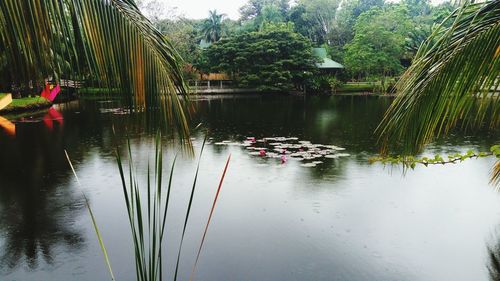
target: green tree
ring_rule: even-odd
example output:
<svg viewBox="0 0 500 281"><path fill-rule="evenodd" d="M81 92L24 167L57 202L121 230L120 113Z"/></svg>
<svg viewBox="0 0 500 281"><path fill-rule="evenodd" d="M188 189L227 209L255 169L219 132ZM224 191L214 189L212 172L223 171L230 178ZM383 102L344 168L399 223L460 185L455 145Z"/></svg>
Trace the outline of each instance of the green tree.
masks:
<svg viewBox="0 0 500 281"><path fill-rule="evenodd" d="M299 0L296 7L294 7L290 14L290 20L296 20L295 24L306 23L308 30L303 35L307 36L318 45L328 42L327 36L332 30L336 12L339 6L340 2L339 0Z"/></svg>
<svg viewBox="0 0 500 281"><path fill-rule="evenodd" d="M345 45L352 41L354 37L354 28L356 21L360 14L367 11L372 8L377 7L382 8L385 4L383 0L350 0L348 1L343 1L340 7L336 13L332 28L330 30L327 36L330 47L332 58L333 58L343 63L344 55L343 53Z"/></svg>
<svg viewBox="0 0 500 281"><path fill-rule="evenodd" d="M265 6L272 6L276 7L280 14L282 18L286 18L288 12L290 7L289 0L249 0L246 4L239 9L241 16L240 21L246 21L254 19L262 15L262 12Z"/></svg>
<svg viewBox="0 0 500 281"><path fill-rule="evenodd" d="M209 16L203 23L201 31L203 35L203 37L206 41L211 43L219 41L226 33L224 24L224 20L226 16L225 14L218 14L216 10L211 10L213 11L209 11Z"/></svg>
<svg viewBox="0 0 500 281"><path fill-rule="evenodd" d="M307 15L305 6L301 4L297 4L290 9L289 16L289 21L294 23L295 29L296 32L308 38L313 42L317 42L317 36L314 29L314 23Z"/></svg>
<svg viewBox="0 0 500 281"><path fill-rule="evenodd" d="M276 25L266 24L262 31L245 33L228 38L225 38L208 48L204 54L211 71L224 72L232 75L241 87L255 88L260 91L288 91L300 88L311 75L314 70L314 60L309 41L301 35L293 32L293 25L281 24Z"/></svg>
<svg viewBox="0 0 500 281"><path fill-rule="evenodd" d="M261 28L264 23L282 23L286 21L285 15L281 12L279 7L275 5L270 5L268 4L263 7L261 14L257 19L255 23L256 24Z"/></svg>
<svg viewBox="0 0 500 281"><path fill-rule="evenodd" d="M406 0L401 2L408 9L411 21L412 21L412 27L407 35L405 48L406 52L405 57L405 66L409 66L411 63L419 48L426 39L431 35L433 31L445 18L451 14L453 7L449 2L444 2L437 6L431 6L427 0Z"/></svg>
<svg viewBox="0 0 500 281"><path fill-rule="evenodd" d="M430 14L431 12L431 8L430 1L428 0L402 0L401 3L406 6L409 12L409 15L412 17L425 16Z"/></svg>
<svg viewBox="0 0 500 281"><path fill-rule="evenodd" d="M380 76L396 75L400 73L403 68L400 61L404 54L404 50L405 38L411 24L405 9L402 6L396 5L384 8L374 8L360 15L357 20L355 26L355 35L352 42L346 45L346 51L344 61L347 69L354 75L361 77L373 75Z"/></svg>
<svg viewBox="0 0 500 281"><path fill-rule="evenodd" d="M198 20L193 20L182 17L174 20L167 19L157 22L156 25L163 35L168 38L185 63L192 63L196 59L199 52L199 25L201 25Z"/></svg>

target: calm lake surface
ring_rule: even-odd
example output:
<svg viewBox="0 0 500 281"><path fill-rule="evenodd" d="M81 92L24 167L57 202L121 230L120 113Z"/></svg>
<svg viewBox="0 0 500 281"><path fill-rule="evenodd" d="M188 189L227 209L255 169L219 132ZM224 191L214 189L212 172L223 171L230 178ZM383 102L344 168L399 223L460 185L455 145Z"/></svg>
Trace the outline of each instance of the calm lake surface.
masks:
<svg viewBox="0 0 500 281"><path fill-rule="evenodd" d="M373 132L391 100L386 98L352 97L315 98L254 96L236 97L197 97L193 125L204 123L194 136L194 148L198 157L205 129L209 130L209 141L202 157L198 184L181 260L180 280L188 280L215 192L227 157L231 154L232 159L205 243L195 280L215 281L230 280L287 280L500 280L493 266L495 256L500 257L500 195L488 183L493 159L470 160L458 165L419 167L404 174L401 169L368 164L368 158L378 153ZM16 122L16 136L10 136L0 128L0 280L110 280L83 198L82 191L88 196L102 233L117 281L133 281L135 276L132 244L114 151L117 144L124 149L125 130L129 134L139 175L145 175L148 160L152 160L154 146L146 117L131 118L126 115L117 115L107 109L119 106L115 102L81 101L54 107L62 116L42 113ZM301 161L289 158L286 163L253 155L243 146L214 144L225 140L240 142L249 137L296 137L302 141L343 147L348 156L324 160L315 167L304 167ZM189 194L196 167L196 160L184 154L176 166L165 248L168 277L172 275ZM445 155L470 149L486 150L499 139L497 134L477 133L473 135L458 133L429 146L425 153ZM64 148L69 152L82 185L78 186L65 159ZM172 159L178 148L165 145L165 161ZM119 137L113 138L113 123Z"/></svg>

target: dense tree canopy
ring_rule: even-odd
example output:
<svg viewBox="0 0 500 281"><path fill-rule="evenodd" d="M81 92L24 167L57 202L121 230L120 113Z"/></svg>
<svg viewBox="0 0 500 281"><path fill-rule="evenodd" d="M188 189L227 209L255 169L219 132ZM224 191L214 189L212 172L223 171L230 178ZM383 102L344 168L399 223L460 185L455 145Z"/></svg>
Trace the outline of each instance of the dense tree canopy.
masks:
<svg viewBox="0 0 500 281"><path fill-rule="evenodd" d="M225 19L220 15L212 13L206 20L186 20L181 17L170 21L167 26L160 24L155 24L173 43L188 64L194 64L206 70L209 62L206 57L200 58L199 41L203 39L209 42L215 42L224 36L235 37L252 32L263 32L267 25L275 25L291 26L288 24L293 22L293 31L302 35L312 46L326 48L330 58L347 66L342 77L360 79L371 79L386 75L393 76L399 74L411 64L412 60L421 44L432 32L434 27L448 16L454 8L448 1L435 6L431 5L429 0L405 0L395 3L389 3L382 0L299 0L295 1L285 0L249 0L240 9L241 17L236 21ZM145 8L154 19L160 17L153 7L157 0L145 0L148 4ZM177 25L178 29L168 25ZM157 23L167 22L164 20Z"/></svg>
<svg viewBox="0 0 500 281"><path fill-rule="evenodd" d="M366 76L373 75L385 76L399 74L402 70L401 60L404 54L405 38L410 28L411 24L405 8L400 6L392 6L385 8L373 8L359 16L354 27L355 33L354 39L346 47L345 63L347 68L353 73Z"/></svg>
<svg viewBox="0 0 500 281"><path fill-rule="evenodd" d="M207 49L205 56L211 71L231 73L241 87L255 88L260 91L288 91L300 87L311 74L314 69L314 59L311 52L311 44L301 35L293 32L290 25L266 25L262 31L245 33L221 40Z"/></svg>
<svg viewBox="0 0 500 281"><path fill-rule="evenodd" d="M272 6L276 7L278 11L284 19L286 17L290 6L289 4L290 0L249 0L245 5L240 8L241 20L244 21L254 19L262 15L263 10L267 7Z"/></svg>

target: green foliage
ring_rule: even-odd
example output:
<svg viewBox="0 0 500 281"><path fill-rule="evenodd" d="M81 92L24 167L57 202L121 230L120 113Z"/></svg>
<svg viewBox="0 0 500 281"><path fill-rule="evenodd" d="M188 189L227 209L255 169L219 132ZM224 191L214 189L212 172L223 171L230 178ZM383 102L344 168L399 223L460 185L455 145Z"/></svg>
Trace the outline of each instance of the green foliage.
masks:
<svg viewBox="0 0 500 281"><path fill-rule="evenodd" d="M314 93L320 93L329 94L336 93L344 84L344 83L336 78L337 77L326 75L315 75L308 83L308 91L312 91Z"/></svg>
<svg viewBox="0 0 500 281"><path fill-rule="evenodd" d="M274 24L286 22L288 21L288 14L290 7L289 0L249 0L245 5L240 8L240 12L241 16L240 21L242 25L241 31L248 32L260 30L260 29L264 23L274 23Z"/></svg>
<svg viewBox="0 0 500 281"><path fill-rule="evenodd" d="M128 174L125 173L124 164L118 146L116 150L116 159L121 180L132 237L137 281L160 281L164 280L163 265L163 245L168 224L167 219L175 167L177 157L175 157L169 170L169 176L167 181L164 180L163 155L163 146L160 133L158 132L155 139L155 146L154 165L152 170L148 160L145 190L141 189L137 175L129 139L127 140ZM183 243L190 216L194 195L196 190L201 159L206 141L206 137L201 148L200 155L192 187L182 230L182 234L178 252L173 281L178 280L178 273ZM208 230L230 162L231 156L229 156L226 162L209 215L189 280L193 280L194 275ZM115 280L108 254L94 214L86 195L82 192L98 240L108 269L111 276L111 280ZM66 151L64 152L77 183L81 186L79 179Z"/></svg>
<svg viewBox="0 0 500 281"><path fill-rule="evenodd" d="M385 148L399 144L407 152L412 153L417 152L437 136L447 133L459 123L462 127L475 128L488 127L495 130L500 122L499 109L500 94L491 94L500 87L498 76L500 64L500 35L500 1L486 1L475 4L466 4L454 12L447 22L443 22L423 44L416 56L411 67L407 70L396 86L399 94L387 112L378 130Z"/></svg>
<svg viewBox="0 0 500 281"><path fill-rule="evenodd" d="M500 159L500 145L495 145L490 148L490 152L498 159Z"/></svg>
<svg viewBox="0 0 500 281"><path fill-rule="evenodd" d="M13 99L11 104L8 106L11 108L23 107L39 105L47 105L51 103L46 99L38 96L34 96L36 97L32 97L17 99Z"/></svg>
<svg viewBox="0 0 500 281"><path fill-rule="evenodd" d="M413 29L414 30L409 31L407 36L405 39L405 52L406 50L408 58L413 58L416 54L421 45L422 45L432 33L431 27L428 25L424 25L422 26L418 26Z"/></svg>
<svg viewBox="0 0 500 281"><path fill-rule="evenodd" d="M212 10L214 11L209 11L209 17L203 22L201 30L203 37L206 41L211 43L219 41L222 37L222 36L226 35L226 32L224 24L224 18L227 16L224 14L218 14L216 10Z"/></svg>
<svg viewBox="0 0 500 281"><path fill-rule="evenodd" d="M363 13L371 9L376 7L381 8L384 6L384 0L353 0L349 1L343 1L341 9L337 13L334 22L334 31L329 34L329 39L332 43L334 45L342 47L346 44L351 41L354 36L354 28L357 18Z"/></svg>
<svg viewBox="0 0 500 281"><path fill-rule="evenodd" d="M10 79L9 86L14 83L28 88L29 84L43 85L47 78L52 77L58 82L62 77L80 79L91 77L101 82L103 87L119 87L123 94L128 94L131 105L139 111L155 107L164 109L165 118L177 127L181 135L187 136L187 122L182 103L177 94L187 92L187 87L184 82L178 55L170 43L139 10L134 1L128 0L105 1L101 0L74 0L70 1L52 0L1 0L0 5L0 36L7 61Z"/></svg>
<svg viewBox="0 0 500 281"><path fill-rule="evenodd" d="M206 59L205 64L209 68L204 71L224 72L232 75L241 87L254 88L260 91L287 91L299 88L312 73L314 69L314 60L308 40L299 34L290 31L290 25L286 24L268 25L262 31L246 33L223 39L207 49L204 55Z"/></svg>
<svg viewBox="0 0 500 281"><path fill-rule="evenodd" d="M317 42L317 34L315 34L315 30L314 24L308 16L307 18L306 9L304 5L299 4L294 6L290 9L289 16L289 21L294 22L295 31L300 34L309 39L313 42Z"/></svg>
<svg viewBox="0 0 500 281"><path fill-rule="evenodd" d="M296 9L294 7L294 17L290 20L296 20L300 23L306 23L307 29L299 29L298 32L302 31L304 36L308 36L317 45L329 42L328 35L332 30L336 13L340 3L340 0L298 0ZM298 10L302 12L300 15L297 14Z"/></svg>
<svg viewBox="0 0 500 281"><path fill-rule="evenodd" d="M157 133L155 140L155 152L153 169L148 165L145 191L140 189L140 185L137 176L129 140L127 141L128 173L126 173L120 153L117 148L116 157L121 180L133 243L137 281L163 281L163 245L168 224L167 220L175 167L177 157L175 157L169 170L169 177L165 180L163 164L163 146L160 133ZM173 280L177 281L183 243L191 212L194 197L197 185L201 158L205 145L206 138L202 145L186 211L176 263ZM228 159L218 190L220 190L229 161ZM211 214L215 207L214 201ZM205 229L204 239L206 234Z"/></svg>
<svg viewBox="0 0 500 281"><path fill-rule="evenodd" d="M49 107L53 104L46 99L39 96L34 96L36 97L25 97L17 99L13 99L12 103L10 104L5 108L1 110L0 111L0 112L5 113L10 113L30 111L34 111Z"/></svg>
<svg viewBox="0 0 500 281"><path fill-rule="evenodd" d="M97 96L120 95L120 89L118 88L103 88L85 87L87 88L82 88L77 91L79 95L92 96L92 95Z"/></svg>
<svg viewBox="0 0 500 281"><path fill-rule="evenodd" d="M400 2L407 7L410 16L413 17L423 16L428 15L431 13L431 9L430 2L429 0L404 0Z"/></svg>
<svg viewBox="0 0 500 281"><path fill-rule="evenodd" d="M385 164L398 165L402 164L405 168L409 168L414 169L418 163L425 166L434 165L438 165L453 164L462 162L468 159L476 158L484 158L493 156L500 160L500 144L492 147L490 152L477 152L470 150L463 154L457 153L448 156L444 158L438 154L433 157L424 157L420 158L412 156L379 157L374 157L369 159L370 163L381 162L379 163Z"/></svg>
<svg viewBox="0 0 500 281"><path fill-rule="evenodd" d="M374 92L379 83L371 82L358 82L356 83L346 83L339 87L338 92Z"/></svg>
<svg viewBox="0 0 500 281"><path fill-rule="evenodd" d="M185 63L193 63L199 55L199 48L198 43L201 36L201 25L200 21L188 19L182 17L174 20L166 19L155 23L155 24L162 34L171 42L173 46Z"/></svg>
<svg viewBox="0 0 500 281"><path fill-rule="evenodd" d="M406 10L399 6L392 6L383 9L379 8L374 8L360 15L355 24L355 35L353 41L346 46L346 52L344 60L346 66L355 76L362 77L373 75L385 76L399 74L403 69L400 61L403 56L404 52L405 37L409 29L410 23Z"/></svg>
<svg viewBox="0 0 500 281"><path fill-rule="evenodd" d="M268 10L271 7L275 7L277 11L284 20L287 15L289 8L289 0L249 0L246 4L239 9L241 16L241 21L246 21L258 18L258 17L262 16L263 10L267 7Z"/></svg>

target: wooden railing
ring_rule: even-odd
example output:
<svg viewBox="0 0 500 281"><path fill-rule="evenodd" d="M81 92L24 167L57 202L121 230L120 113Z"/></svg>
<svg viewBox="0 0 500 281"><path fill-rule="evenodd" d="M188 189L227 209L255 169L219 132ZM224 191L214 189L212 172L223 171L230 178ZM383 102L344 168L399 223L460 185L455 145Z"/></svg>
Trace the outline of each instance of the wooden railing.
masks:
<svg viewBox="0 0 500 281"><path fill-rule="evenodd" d="M195 92L211 90L215 90L230 89L234 87L234 82L230 80L192 80L188 81L188 83L189 88L190 87L191 91Z"/></svg>
<svg viewBox="0 0 500 281"><path fill-rule="evenodd" d="M79 81L71 80L61 79L60 82L60 86L64 88L73 88L78 89L83 87L84 86L84 82L83 81Z"/></svg>

